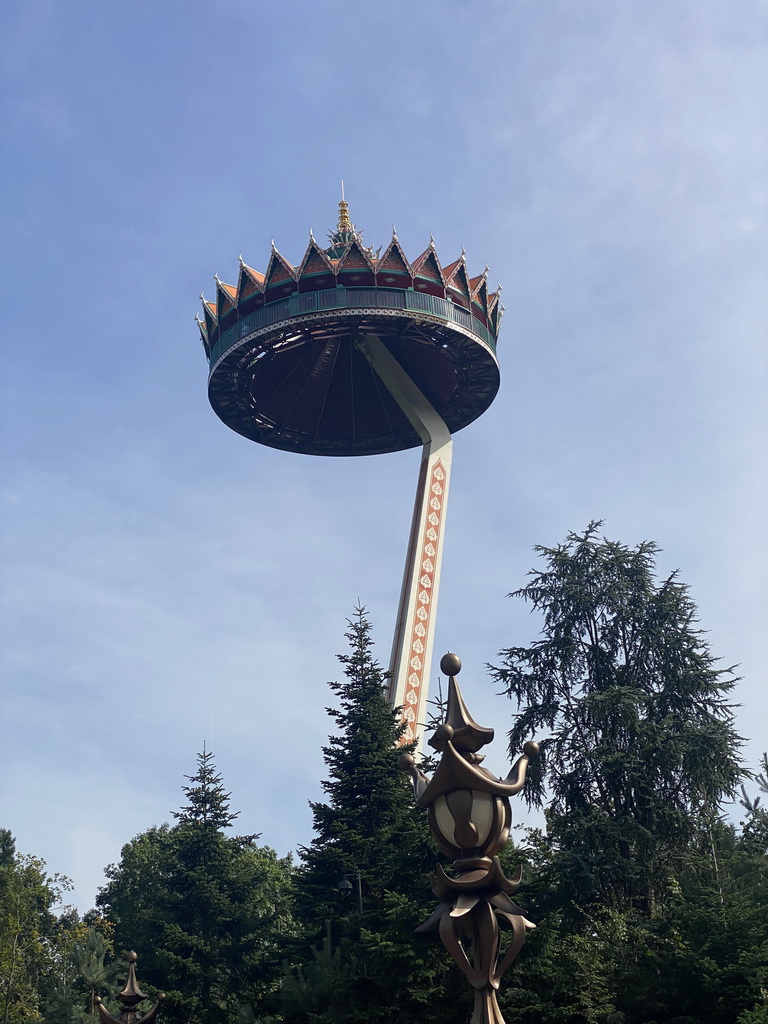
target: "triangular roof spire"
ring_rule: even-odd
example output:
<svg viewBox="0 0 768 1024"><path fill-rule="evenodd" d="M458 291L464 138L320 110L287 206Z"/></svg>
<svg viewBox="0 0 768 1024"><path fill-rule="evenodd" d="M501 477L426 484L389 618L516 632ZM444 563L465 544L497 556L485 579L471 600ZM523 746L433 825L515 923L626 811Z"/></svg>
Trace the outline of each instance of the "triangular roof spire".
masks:
<svg viewBox="0 0 768 1024"><path fill-rule="evenodd" d="M393 231L392 240L382 256L378 259L377 269L382 276L382 280L386 280L385 274L386 272L406 275L411 276L411 268L399 243L395 230L393 225Z"/></svg>
<svg viewBox="0 0 768 1024"><path fill-rule="evenodd" d="M272 246L272 251L268 265L264 277L264 286L265 290L274 284L290 280L295 280L295 269L282 255L276 247L273 239Z"/></svg>
<svg viewBox="0 0 768 1024"><path fill-rule="evenodd" d="M263 290L264 278L262 274L250 267L241 259L240 266L240 271L237 289L237 301L239 302L255 293Z"/></svg>
<svg viewBox="0 0 768 1024"><path fill-rule="evenodd" d="M326 253L317 242L310 231L310 240L304 256L299 266L299 276L323 273L329 272L334 274L334 267Z"/></svg>
<svg viewBox="0 0 768 1024"><path fill-rule="evenodd" d="M235 286L222 282L216 273L215 278L217 289L217 314L219 319L235 307L237 298L237 290Z"/></svg>

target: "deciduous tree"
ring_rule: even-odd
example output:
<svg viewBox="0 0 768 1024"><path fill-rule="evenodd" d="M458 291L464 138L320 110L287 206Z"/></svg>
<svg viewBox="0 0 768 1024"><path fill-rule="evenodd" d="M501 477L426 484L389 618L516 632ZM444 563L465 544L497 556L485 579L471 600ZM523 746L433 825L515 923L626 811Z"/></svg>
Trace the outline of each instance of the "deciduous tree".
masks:
<svg viewBox="0 0 768 1024"><path fill-rule="evenodd" d="M53 909L61 901L62 893L72 887L68 879L60 875L49 876L43 859L16 853L14 838L9 830L0 828L0 1024L30 1024L41 1019L41 984L54 966L52 951L56 920Z"/></svg>

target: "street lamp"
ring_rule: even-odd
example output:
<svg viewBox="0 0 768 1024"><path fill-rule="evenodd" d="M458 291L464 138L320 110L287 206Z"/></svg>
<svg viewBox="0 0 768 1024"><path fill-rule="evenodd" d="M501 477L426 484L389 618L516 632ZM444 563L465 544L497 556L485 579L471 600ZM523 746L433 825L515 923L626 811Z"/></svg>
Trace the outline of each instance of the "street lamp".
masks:
<svg viewBox="0 0 768 1024"><path fill-rule="evenodd" d="M359 942L362 948L362 940L361 936L363 908L362 891L362 876L359 868L355 868L354 872L344 874L344 875L337 885L337 890L345 897L350 896L354 888L356 890L357 898L357 906L359 918ZM367 967L365 958L361 954L363 976L367 978Z"/></svg>
<svg viewBox="0 0 768 1024"><path fill-rule="evenodd" d="M353 888L356 890L358 908L358 912L361 916L363 912L362 889L362 876L359 868L355 868L354 872L345 874L337 886L338 891L345 897L351 895Z"/></svg>

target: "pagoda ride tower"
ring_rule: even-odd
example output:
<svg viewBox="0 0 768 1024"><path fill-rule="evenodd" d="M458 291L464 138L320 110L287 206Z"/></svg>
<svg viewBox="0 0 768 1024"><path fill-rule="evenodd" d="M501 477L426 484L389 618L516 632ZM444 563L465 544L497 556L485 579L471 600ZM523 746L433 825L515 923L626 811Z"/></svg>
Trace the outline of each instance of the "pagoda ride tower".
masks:
<svg viewBox="0 0 768 1024"><path fill-rule="evenodd" d="M215 279L216 301L203 300L203 318L197 318L209 366L208 393L213 410L227 426L257 443L298 454L342 457L381 454L422 446L422 458L390 665L390 698L394 707L402 707L405 724L403 743L419 739L424 728L452 459L452 434L474 421L490 406L500 386L496 342L502 310L498 291L489 294L486 273L470 279L463 255L443 268L431 238L428 248L413 261L407 259L395 233L384 251L368 248L352 221L342 191L337 227L324 248L312 235L302 261L293 267L274 246L263 274L241 261L237 286Z"/></svg>

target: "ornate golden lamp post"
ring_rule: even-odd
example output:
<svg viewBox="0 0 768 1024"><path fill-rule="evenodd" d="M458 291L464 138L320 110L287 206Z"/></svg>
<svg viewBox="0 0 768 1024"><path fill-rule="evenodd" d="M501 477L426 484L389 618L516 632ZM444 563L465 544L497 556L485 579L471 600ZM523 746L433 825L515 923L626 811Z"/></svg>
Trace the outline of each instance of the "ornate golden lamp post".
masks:
<svg viewBox="0 0 768 1024"><path fill-rule="evenodd" d="M518 955L524 941L526 929L535 927L510 897L520 885L521 868L511 880L505 877L497 854L508 841L511 822L510 797L522 791L529 759L538 756L538 744L529 740L505 781L480 766L484 756L476 752L493 738L494 730L481 727L470 717L455 679L462 665L457 655L448 653L441 659L440 668L450 678L446 717L428 743L443 755L431 780L416 767L413 754L402 755L400 765L412 775L417 805L428 810L430 829L440 849L453 859L453 874L448 875L438 863L431 889L441 902L432 915L416 930L423 932L437 927L442 942L476 991L471 1024L505 1024L495 996L503 974ZM499 920L511 925L512 936L503 954L500 947Z"/></svg>

